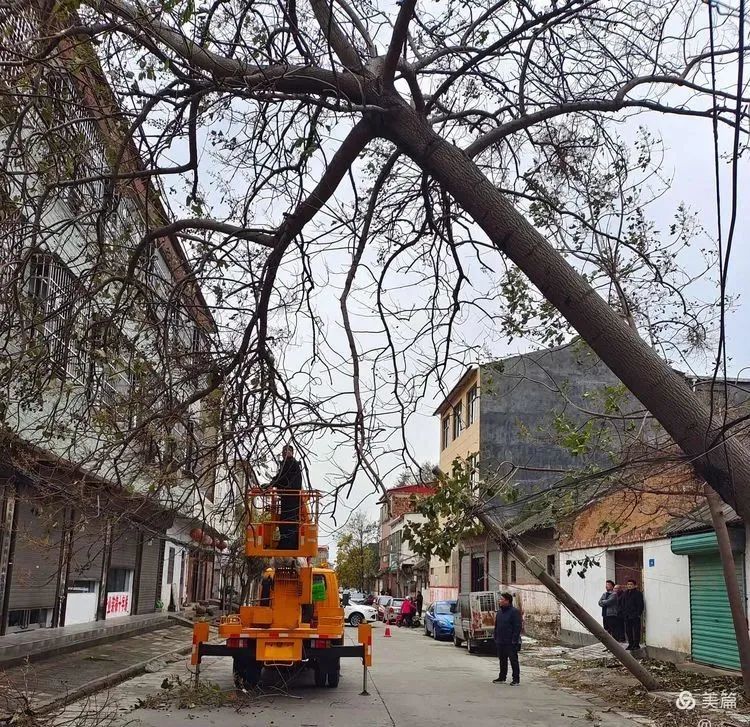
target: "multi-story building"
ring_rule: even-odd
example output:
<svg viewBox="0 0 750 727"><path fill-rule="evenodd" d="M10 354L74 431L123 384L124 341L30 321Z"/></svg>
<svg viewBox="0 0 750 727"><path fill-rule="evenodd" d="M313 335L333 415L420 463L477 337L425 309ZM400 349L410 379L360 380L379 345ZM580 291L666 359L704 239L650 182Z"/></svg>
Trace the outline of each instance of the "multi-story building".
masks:
<svg viewBox="0 0 750 727"><path fill-rule="evenodd" d="M440 468L449 473L457 459L470 469L471 479L492 482L502 491L504 485L514 490L512 502L499 496L489 504L493 516L509 528L554 576L559 577L557 540L553 516L539 503L545 492L565 474L603 460L603 448L593 447L575 454L565 436L571 423L584 423L592 410L604 411L607 397L616 399L623 412L632 405L632 399L623 392L619 380L586 346L577 341L565 346L511 357L498 361L468 368L434 412L440 419ZM538 582L486 534L463 541L453 556L458 566L455 571L430 577L433 584L458 588L462 591L496 590L501 586L538 588ZM605 431L590 434L594 439L607 436ZM431 563L431 569L439 571L442 563Z"/></svg>
<svg viewBox="0 0 750 727"><path fill-rule="evenodd" d="M426 484L405 484L388 489L378 502L381 506L379 534L379 590L384 590L395 596L403 596L423 591L429 587L429 564L421 557L414 552L404 533L404 528L407 524L425 522L425 517L415 511L415 504L419 498L434 494L434 483Z"/></svg>
<svg viewBox="0 0 750 727"><path fill-rule="evenodd" d="M216 505L232 498L231 487L215 478L219 453L217 421L220 394L212 390L209 372L215 325L177 237L159 232L170 218L131 137L115 99L88 43L64 38L44 65L32 64L41 4L22 2L0 11L0 144L3 160L0 175L0 564L0 634L35 627L53 627L153 611L218 595L217 554L224 545L224 527L233 517L218 518Z"/></svg>

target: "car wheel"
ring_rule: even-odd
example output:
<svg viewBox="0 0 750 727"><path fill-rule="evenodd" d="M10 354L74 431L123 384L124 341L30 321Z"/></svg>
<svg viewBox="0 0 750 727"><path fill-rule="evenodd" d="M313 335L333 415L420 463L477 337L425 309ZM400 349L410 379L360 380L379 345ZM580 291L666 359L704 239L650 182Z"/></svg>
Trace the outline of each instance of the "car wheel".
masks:
<svg viewBox="0 0 750 727"><path fill-rule="evenodd" d="M428 629L427 622L425 622L424 627L424 632L425 636L430 636L430 633Z"/></svg>
<svg viewBox="0 0 750 727"><path fill-rule="evenodd" d="M363 615L357 612L350 614L349 621L350 625L357 627L364 621Z"/></svg>
<svg viewBox="0 0 750 727"><path fill-rule="evenodd" d="M463 644L463 640L462 640L458 638L454 635L453 640L454 646L457 647L461 647Z"/></svg>

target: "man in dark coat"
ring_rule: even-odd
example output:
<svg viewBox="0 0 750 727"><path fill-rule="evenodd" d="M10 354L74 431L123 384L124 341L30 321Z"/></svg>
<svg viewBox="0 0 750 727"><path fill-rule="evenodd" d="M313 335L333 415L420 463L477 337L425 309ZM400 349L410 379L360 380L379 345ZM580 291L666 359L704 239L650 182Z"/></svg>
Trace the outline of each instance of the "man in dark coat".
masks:
<svg viewBox="0 0 750 727"><path fill-rule="evenodd" d="M416 613L421 617L423 606L423 596L421 590L416 594Z"/></svg>
<svg viewBox="0 0 750 727"><path fill-rule="evenodd" d="M284 550L294 549L298 548L299 537L300 501L302 486L302 473L300 463L294 457L294 449L292 445L288 444L282 448L282 459L279 471L271 481L267 487L273 487L280 491L280 517L281 523L279 527L280 538L278 548Z"/></svg>
<svg viewBox="0 0 750 727"><path fill-rule="evenodd" d="M522 618L519 610L512 606L512 594L506 592L500 595L499 609L496 614L494 632L494 639L500 664L500 674L492 683L505 683L507 678L508 663L510 659L512 674L511 687L520 684L520 669L518 656L521 645Z"/></svg>
<svg viewBox="0 0 750 727"><path fill-rule="evenodd" d="M627 650L635 650L640 649L640 642L642 623L642 617L644 609L644 599L643 594L638 588L634 579L628 579L626 582L626 590L619 599L620 613L624 620L625 632L628 643Z"/></svg>

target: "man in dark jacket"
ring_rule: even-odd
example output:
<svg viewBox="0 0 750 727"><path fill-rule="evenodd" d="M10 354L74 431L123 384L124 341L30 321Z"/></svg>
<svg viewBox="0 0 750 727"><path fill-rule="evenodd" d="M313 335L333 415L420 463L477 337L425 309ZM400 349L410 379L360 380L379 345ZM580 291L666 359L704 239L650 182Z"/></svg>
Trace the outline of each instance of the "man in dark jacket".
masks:
<svg viewBox="0 0 750 727"><path fill-rule="evenodd" d="M282 522L279 526L280 539L278 549L298 549L300 510L300 501L302 486L302 473L300 464L294 457L294 449L292 445L288 444L282 448L282 458L279 471L271 481L267 487L273 487L280 491L280 518Z"/></svg>
<svg viewBox="0 0 750 727"><path fill-rule="evenodd" d="M628 643L627 650L635 650L640 649L640 644L642 617L644 609L644 600L642 592L638 589L635 580L629 578L626 582L626 590L619 599L620 613L624 620L625 632Z"/></svg>
<svg viewBox="0 0 750 727"><path fill-rule="evenodd" d="M507 678L508 663L510 659L512 674L511 686L519 685L520 681L520 670L518 654L520 650L521 640L522 621L520 611L512 606L512 594L506 592L500 595L499 609L496 614L494 632L494 639L500 664L500 674L492 683L505 683Z"/></svg>
<svg viewBox="0 0 750 727"><path fill-rule="evenodd" d="M423 596L421 590L418 590L416 597L416 611L417 615L421 617L423 606Z"/></svg>

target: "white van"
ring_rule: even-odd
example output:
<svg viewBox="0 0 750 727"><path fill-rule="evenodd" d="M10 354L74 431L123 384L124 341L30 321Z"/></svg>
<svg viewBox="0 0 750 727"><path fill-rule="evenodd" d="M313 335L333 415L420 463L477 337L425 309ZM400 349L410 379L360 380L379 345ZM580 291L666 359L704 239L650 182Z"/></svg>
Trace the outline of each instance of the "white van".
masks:
<svg viewBox="0 0 750 727"><path fill-rule="evenodd" d="M454 646L461 647L465 641L469 653L473 653L480 648L494 648L494 632L495 616L497 609L497 593L492 591L459 594L454 613Z"/></svg>

